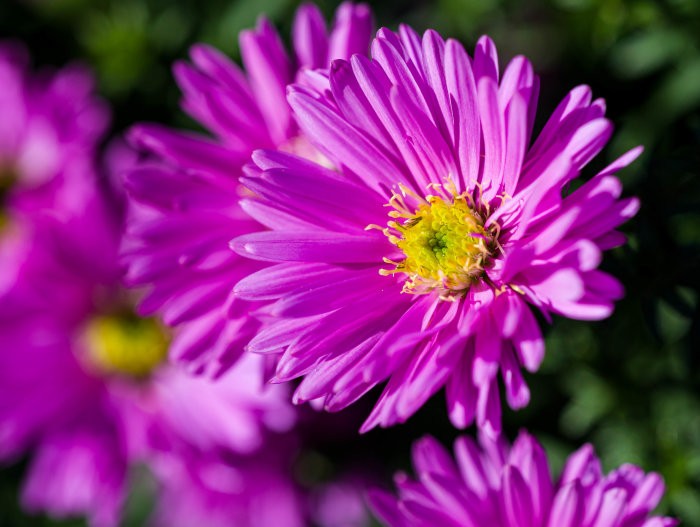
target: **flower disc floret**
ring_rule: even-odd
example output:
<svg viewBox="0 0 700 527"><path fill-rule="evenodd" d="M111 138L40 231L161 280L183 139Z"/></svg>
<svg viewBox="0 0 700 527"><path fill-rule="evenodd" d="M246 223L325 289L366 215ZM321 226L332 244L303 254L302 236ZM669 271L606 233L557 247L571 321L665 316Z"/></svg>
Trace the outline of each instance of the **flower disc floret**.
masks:
<svg viewBox="0 0 700 527"><path fill-rule="evenodd" d="M444 192L443 196L428 195L412 214L401 196L395 193L389 204L395 209L388 214L394 218L404 218L403 222L391 220L385 232L391 242L404 252L405 259L395 264L395 270L381 269L380 274L406 273L409 277L404 286L404 292L422 294L438 289L444 298L453 298L466 292L470 285L482 275L495 238L484 228L481 215L477 212L471 197L465 193L446 192L442 186L434 186Z"/></svg>

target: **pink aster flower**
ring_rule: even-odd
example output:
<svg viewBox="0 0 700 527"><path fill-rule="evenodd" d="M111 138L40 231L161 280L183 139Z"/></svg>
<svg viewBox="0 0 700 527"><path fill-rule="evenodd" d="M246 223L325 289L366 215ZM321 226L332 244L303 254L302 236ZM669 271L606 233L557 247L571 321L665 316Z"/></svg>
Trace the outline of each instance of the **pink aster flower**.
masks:
<svg viewBox="0 0 700 527"><path fill-rule="evenodd" d="M423 438L414 445L413 460L418 482L403 473L396 474L395 481L399 494L398 498L379 490L372 490L369 497L372 508L385 525L393 527L416 527L428 525L436 527L602 527L669 527L679 524L675 519L650 515L664 494L664 482L658 473L645 474L638 466L626 464L605 475L591 445L587 444L569 457L558 481L552 481L546 455L539 443L527 433L522 431L511 448L503 442L493 441L482 436L479 447L470 437L460 437L455 444L455 463L448 452L431 437Z"/></svg>
<svg viewBox="0 0 700 527"><path fill-rule="evenodd" d="M84 172L91 170L95 148L104 134L109 118L108 107L94 95L94 81L92 75L80 65L70 65L58 71L41 70L37 73L30 71L28 52L19 42L0 42L0 155L0 189L4 193L2 208L15 213L20 210L31 211L39 207L55 206L72 200L72 193L67 190L66 181L81 177Z"/></svg>
<svg viewBox="0 0 700 527"><path fill-rule="evenodd" d="M551 313L591 321L607 317L624 291L616 278L598 270L602 251L624 243L624 236L613 229L635 214L639 203L634 199L620 199L621 183L613 174L636 158L642 149L633 149L570 193L569 185L609 139L612 129L602 99L592 100L588 86L575 87L562 101L531 145L531 137L539 81L525 57L515 57L500 76L495 46L487 36L479 40L472 60L460 44L427 30L422 39L409 27L402 26L397 34L382 28L372 44L372 61L360 55L334 62L325 84L316 77L291 87L288 98L303 134L337 171L289 153L258 150L242 182L254 193L241 206L268 230L233 239L232 247L237 253L271 265L237 283L235 294L251 301L275 301L263 311L267 324L247 346L257 353L284 353L277 367L275 382L304 377L295 394L296 403L322 398L329 412L342 409L388 378L388 383L361 431L402 422L445 385L449 417L460 429L475 421L493 436L500 431L501 411L498 382L500 370L508 403L514 409L529 404L529 392L520 369L538 370L545 348L532 308L549 320Z"/></svg>
<svg viewBox="0 0 700 527"><path fill-rule="evenodd" d="M177 63L174 68L175 77L183 93L182 108L214 136L175 131L153 124L136 125L130 132L131 144L149 155L144 162L128 174L126 182L133 205L128 230L130 237L124 249L128 283L147 287L148 291L139 308L141 314L160 313L166 324L180 327L169 354L174 360L189 363L194 370L208 369L213 374L224 370L236 360L258 326L258 322L246 314L255 307L230 295L233 285L244 276L260 268L259 264L243 259L228 250L228 242L233 236L259 230L260 225L248 217L238 204L242 196L238 179L253 150L259 148L280 148L311 156L317 155L300 134L285 97L286 86L293 81L297 72L309 68L327 68L332 58L348 58L354 53L367 53L371 34L371 15L367 6L345 3L339 7L333 27L328 34L321 12L314 6L306 3L297 11L292 34L294 53L291 57L284 48L280 37L266 18L261 18L255 30L241 32L240 41L245 73L221 53L205 45L192 46L190 63Z"/></svg>
<svg viewBox="0 0 700 527"><path fill-rule="evenodd" d="M31 459L21 498L26 510L46 512L56 517L87 515L92 526L117 526L127 487L129 466L133 463L149 463L166 455L176 457L189 466L205 455L211 467L224 473L231 468L223 459L231 454L247 455L262 449L270 430L283 431L291 427L296 417L285 390L265 388L259 376L261 358L248 356L214 383L204 378L193 378L165 363L169 334L153 320L138 318L133 312L133 296L121 286L117 255L120 232L119 201L107 199L95 180L86 178L71 189L77 207L35 216L32 237L13 237L1 253L3 269L13 276L12 282L5 284L0 299L0 461L10 461L29 453ZM279 478L287 477L281 465Z"/></svg>

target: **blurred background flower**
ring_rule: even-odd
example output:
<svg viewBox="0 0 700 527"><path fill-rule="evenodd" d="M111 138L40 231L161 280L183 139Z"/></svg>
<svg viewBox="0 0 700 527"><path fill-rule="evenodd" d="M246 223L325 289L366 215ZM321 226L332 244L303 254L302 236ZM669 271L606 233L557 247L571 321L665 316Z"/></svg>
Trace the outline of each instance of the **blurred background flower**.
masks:
<svg viewBox="0 0 700 527"><path fill-rule="evenodd" d="M527 377L532 393L528 409L506 415L504 426L511 441L522 424L544 444L553 470L558 474L566 457L586 441L593 442L606 472L627 461L663 475L668 488L659 513L680 518L683 526L700 527L700 3L694 0L539 0L520 2L504 0L416 0L394 3L371 1L377 27L408 23L420 31L431 27L472 47L482 32L491 35L505 61L520 52L528 57L543 80L538 115L547 116L570 87L583 82L608 101L608 116L617 126L613 139L589 174L637 144L645 144L645 152L637 162L620 173L627 194L639 196L642 206L636 218L623 227L631 243L607 254L602 268L617 276L627 288L611 319L595 323L558 319L545 328L547 354L536 379ZM172 61L186 57L188 46L197 41L209 42L239 62L238 31L254 26L258 13L265 12L283 35L289 35L297 0L6 0L0 3L0 35L24 41L37 64L58 68L77 59L97 72L98 89L114 110L112 135L120 134L135 121L155 121L172 127L197 128L178 108L179 93L170 73ZM376 430L359 438L354 434L367 407L335 415L313 415L315 433L303 432L304 449L295 455L294 472L303 489L316 489L361 465L388 487L393 472L409 467L411 441L429 432L447 446L458 433L449 424L442 401L436 398L406 424L391 430ZM56 522L41 516L29 517L18 508L19 483L27 462L21 462L0 472L0 526L83 525L81 521ZM142 525L153 507L152 475L139 475L127 498L125 525ZM340 2L325 1L319 5L328 19Z"/></svg>

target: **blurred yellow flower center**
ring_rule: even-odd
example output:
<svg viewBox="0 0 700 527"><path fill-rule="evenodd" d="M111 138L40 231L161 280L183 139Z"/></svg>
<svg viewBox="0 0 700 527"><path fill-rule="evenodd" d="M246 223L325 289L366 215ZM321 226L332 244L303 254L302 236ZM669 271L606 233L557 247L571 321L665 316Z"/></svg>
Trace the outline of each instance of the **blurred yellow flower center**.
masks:
<svg viewBox="0 0 700 527"><path fill-rule="evenodd" d="M433 185L443 195L439 196L429 195L424 199L412 194L423 202L414 210L409 210L403 198L409 191L402 187L403 197L395 193L389 204L394 209L388 215L393 218L403 218L403 221L388 221L388 228L384 230L390 241L404 252L405 259L398 262L385 259L386 263L395 264L395 269L381 269L380 274L406 273L409 277L404 286L404 292L422 294L438 289L445 299L450 299L466 291L473 282L483 274L485 260L490 254L495 237L483 227L483 220L473 206L471 196L464 194L458 194L447 186Z"/></svg>
<svg viewBox="0 0 700 527"><path fill-rule="evenodd" d="M155 320L135 317L101 316L91 320L84 333L89 363L103 373L114 374L123 374L134 377L144 377L163 361L167 353L169 341L164 333Z"/></svg>

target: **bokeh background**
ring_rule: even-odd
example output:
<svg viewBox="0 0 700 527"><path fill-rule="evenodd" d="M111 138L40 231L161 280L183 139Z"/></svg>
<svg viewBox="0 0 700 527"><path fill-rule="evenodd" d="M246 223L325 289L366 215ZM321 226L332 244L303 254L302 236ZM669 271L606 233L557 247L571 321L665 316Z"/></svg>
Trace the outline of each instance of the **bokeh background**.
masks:
<svg viewBox="0 0 700 527"><path fill-rule="evenodd" d="M402 21L421 31L430 27L462 41L469 50L484 32L496 41L503 64L516 54L528 55L541 79L538 127L572 86L583 83L592 86L595 97L605 97L616 132L610 144L586 172L587 177L632 146L644 144L643 157L621 173L626 195L639 195L643 205L637 217L623 227L630 244L608 253L602 265L622 280L628 293L611 318L594 324L556 318L551 326L544 322L548 353L539 374L527 377L533 394L530 406L522 412L503 412L510 439L525 425L546 445L555 472L569 453L586 441L593 442L606 470L628 461L662 473L668 486L662 512L679 517L686 527L700 526L700 0L457 0L417 1L371 2L378 26L394 28ZM112 137L121 134L132 122L148 120L185 128L197 126L178 110L179 94L170 74L171 63L186 56L188 46L200 40L214 45L239 60L237 35L263 12L288 36L296 0L0 0L0 37L24 40L38 66L60 66L71 61L85 62L96 72L100 92L113 108ZM355 434L372 398L338 415L307 415L315 422L295 463L299 483L310 488L350 470L369 473L388 487L393 471L408 468L411 441L429 432L448 444L458 435L448 422L440 393L405 425L360 436ZM17 505L19 483L24 467L22 463L0 470L0 526L84 525L81 521L55 522L48 518L26 516ZM153 486L147 473L136 471L124 525L141 526L150 511ZM334 0L317 3L329 17L338 4Z"/></svg>

